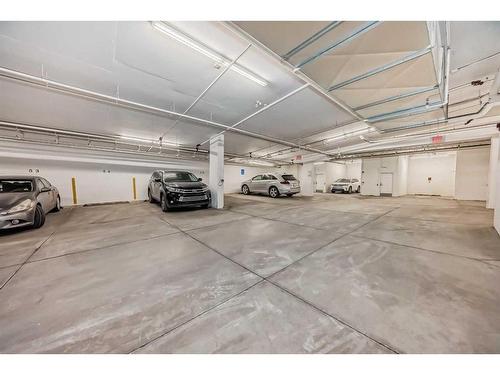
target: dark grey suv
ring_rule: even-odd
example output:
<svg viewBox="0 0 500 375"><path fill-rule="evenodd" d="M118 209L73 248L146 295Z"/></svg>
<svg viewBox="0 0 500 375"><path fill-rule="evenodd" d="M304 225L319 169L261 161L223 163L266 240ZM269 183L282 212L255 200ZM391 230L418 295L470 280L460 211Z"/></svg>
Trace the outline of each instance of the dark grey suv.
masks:
<svg viewBox="0 0 500 375"><path fill-rule="evenodd" d="M148 184L148 198L151 203L156 201L160 202L162 210L165 212L174 207L186 207L199 206L205 208L209 208L211 196L210 192L206 184L202 183L202 179L196 177L192 172L183 171L157 170L153 173Z"/></svg>

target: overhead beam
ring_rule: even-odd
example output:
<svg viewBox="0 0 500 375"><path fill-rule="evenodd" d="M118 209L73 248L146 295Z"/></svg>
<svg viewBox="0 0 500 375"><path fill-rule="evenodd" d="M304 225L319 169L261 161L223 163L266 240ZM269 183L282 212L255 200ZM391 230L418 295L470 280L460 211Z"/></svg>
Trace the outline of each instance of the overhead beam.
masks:
<svg viewBox="0 0 500 375"><path fill-rule="evenodd" d="M410 54L401 59L392 62L381 66L363 74L359 75L347 80L334 85L328 88L329 93L330 92L343 87L370 77L388 70L413 60L430 53L432 49L431 46L426 47L426 48Z"/></svg>
<svg viewBox="0 0 500 375"><path fill-rule="evenodd" d="M313 43L315 42L323 36L334 29L342 23L342 21L335 21L330 23L326 26L311 36L282 56L283 59L288 60L294 55Z"/></svg>
<svg viewBox="0 0 500 375"><path fill-rule="evenodd" d="M373 21L366 24L362 27L338 41L322 49L315 54L308 58L303 61L296 66L297 69L300 69L306 65L314 61L325 54L330 52L344 45L349 43L377 26L382 22L378 21Z"/></svg>
<svg viewBox="0 0 500 375"><path fill-rule="evenodd" d="M366 122L372 123L376 123L390 120L398 118L412 116L428 112L444 107L446 103L439 102L435 102L427 105L427 104L395 111L394 112L386 113L368 118Z"/></svg>
<svg viewBox="0 0 500 375"><path fill-rule="evenodd" d="M165 117L174 117L178 116L186 120L226 130L253 138L293 147L303 148L301 145L276 138L248 131L217 122L196 117L161 108L155 107L140 103L92 91L42 78L12 70L4 67L0 67L0 77L4 77L12 80L30 84L42 88L84 98L91 100L134 110L153 114ZM318 150L310 149L311 152L326 154L322 151Z"/></svg>
<svg viewBox="0 0 500 375"><path fill-rule="evenodd" d="M439 88L439 84L434 86L426 87L422 88L406 93L389 97L369 103L353 108L356 112L357 111L388 103L402 99L407 98L428 92L433 91Z"/></svg>

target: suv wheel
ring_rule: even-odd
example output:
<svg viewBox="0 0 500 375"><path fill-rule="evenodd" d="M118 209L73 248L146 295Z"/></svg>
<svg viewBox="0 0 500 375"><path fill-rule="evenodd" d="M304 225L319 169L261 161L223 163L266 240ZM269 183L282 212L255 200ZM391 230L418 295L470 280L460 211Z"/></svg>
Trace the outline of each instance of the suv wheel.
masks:
<svg viewBox="0 0 500 375"><path fill-rule="evenodd" d="M247 185L243 185L242 188L242 192L244 195L248 195L250 191L249 190L248 186Z"/></svg>
<svg viewBox="0 0 500 375"><path fill-rule="evenodd" d="M277 198L279 195L279 191L275 186L271 186L273 187L270 187L269 192L270 197L275 198Z"/></svg>
<svg viewBox="0 0 500 375"><path fill-rule="evenodd" d="M163 194L161 196L161 208L163 212L167 212L169 209L169 208L166 196L167 195Z"/></svg>
<svg viewBox="0 0 500 375"><path fill-rule="evenodd" d="M45 220L45 215L41 206L39 205L37 205L35 209L35 214L34 219L33 228L39 228L44 224Z"/></svg>
<svg viewBox="0 0 500 375"><path fill-rule="evenodd" d="M356 192L359 193L360 193L360 186L358 185Z"/></svg>
<svg viewBox="0 0 500 375"><path fill-rule="evenodd" d="M348 193L351 194L352 192L352 186L349 186Z"/></svg>

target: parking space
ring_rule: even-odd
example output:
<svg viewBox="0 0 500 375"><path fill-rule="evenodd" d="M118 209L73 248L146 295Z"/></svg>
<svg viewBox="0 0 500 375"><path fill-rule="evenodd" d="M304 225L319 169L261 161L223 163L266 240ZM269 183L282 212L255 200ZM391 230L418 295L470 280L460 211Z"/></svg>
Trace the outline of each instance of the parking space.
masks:
<svg viewBox="0 0 500 375"><path fill-rule="evenodd" d="M436 198L365 198L358 195L317 194L312 197L276 198L231 194L226 196L227 209L181 210L164 214L157 204L140 203L68 208L47 217L47 225L38 231L22 230L2 237L2 256L0 302L0 352L95 352L283 353L316 352L339 353L389 353L496 352L500 349L497 336L489 333L500 331L500 292L496 286L500 283L500 237L491 227L491 215L480 205L457 205L455 200ZM458 218L472 211L465 225Z"/></svg>

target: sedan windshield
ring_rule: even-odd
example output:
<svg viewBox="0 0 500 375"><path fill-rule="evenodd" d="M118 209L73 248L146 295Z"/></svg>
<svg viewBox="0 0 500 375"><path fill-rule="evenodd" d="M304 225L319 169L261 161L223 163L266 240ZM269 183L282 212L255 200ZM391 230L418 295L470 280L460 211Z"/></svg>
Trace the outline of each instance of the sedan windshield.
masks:
<svg viewBox="0 0 500 375"><path fill-rule="evenodd" d="M33 191L33 188L32 181L28 180L0 179L0 193L24 192L29 192Z"/></svg>
<svg viewBox="0 0 500 375"><path fill-rule="evenodd" d="M193 174L189 172L164 172L163 174L165 183L166 182L197 182L198 178Z"/></svg>
<svg viewBox="0 0 500 375"><path fill-rule="evenodd" d="M351 181L348 179L341 179L343 178L336 180L336 182L341 183L348 183Z"/></svg>

